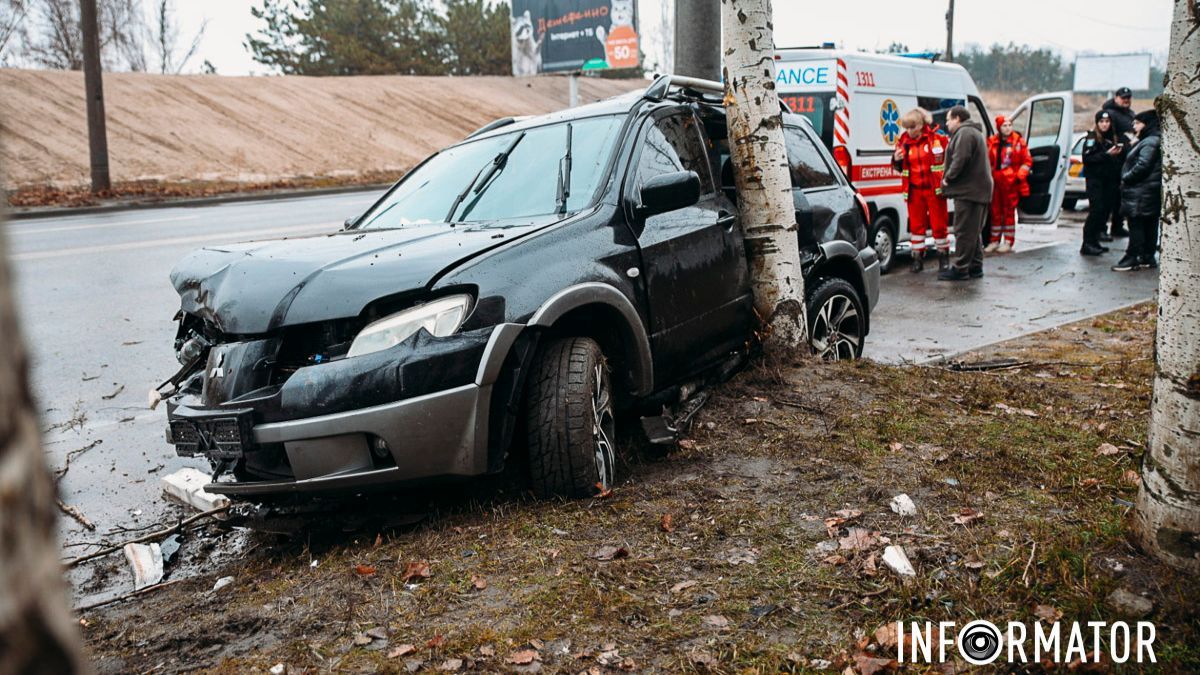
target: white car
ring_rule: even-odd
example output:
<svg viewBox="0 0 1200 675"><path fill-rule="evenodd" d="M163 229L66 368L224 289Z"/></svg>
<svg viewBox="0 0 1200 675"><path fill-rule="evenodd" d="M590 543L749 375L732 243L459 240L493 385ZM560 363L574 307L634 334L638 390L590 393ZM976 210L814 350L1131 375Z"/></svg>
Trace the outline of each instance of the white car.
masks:
<svg viewBox="0 0 1200 675"><path fill-rule="evenodd" d="M1084 176L1084 167L1082 159L1083 144L1087 134L1086 132L1076 132L1073 138L1069 158L1068 174L1062 207L1066 210L1074 210L1079 200L1086 200L1086 184Z"/></svg>

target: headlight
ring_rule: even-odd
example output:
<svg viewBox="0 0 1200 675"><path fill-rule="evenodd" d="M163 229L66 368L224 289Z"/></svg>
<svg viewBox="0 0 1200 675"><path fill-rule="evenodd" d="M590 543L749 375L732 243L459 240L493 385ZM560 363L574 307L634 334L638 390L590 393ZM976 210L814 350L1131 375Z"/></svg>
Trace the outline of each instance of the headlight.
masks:
<svg viewBox="0 0 1200 675"><path fill-rule="evenodd" d="M469 295L455 295L441 298L390 316L369 324L355 338L346 356L352 357L379 351L395 346L423 328L436 337L446 337L456 332L466 317L472 300Z"/></svg>

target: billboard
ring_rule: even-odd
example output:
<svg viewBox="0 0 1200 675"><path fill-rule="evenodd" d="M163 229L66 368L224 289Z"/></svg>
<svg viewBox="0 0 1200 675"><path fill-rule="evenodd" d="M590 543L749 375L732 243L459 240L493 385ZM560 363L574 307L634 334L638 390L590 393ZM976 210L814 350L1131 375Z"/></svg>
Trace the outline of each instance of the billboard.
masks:
<svg viewBox="0 0 1200 675"><path fill-rule="evenodd" d="M1144 90L1149 88L1149 77L1151 62L1151 54L1127 54L1123 55L1109 55L1077 56L1075 64L1075 76L1073 90L1080 91L1110 92L1123 87L1128 87L1133 90Z"/></svg>
<svg viewBox="0 0 1200 675"><path fill-rule="evenodd" d="M635 68L640 65L635 0L512 0L511 37L513 75L528 76L540 73L627 68Z"/></svg>

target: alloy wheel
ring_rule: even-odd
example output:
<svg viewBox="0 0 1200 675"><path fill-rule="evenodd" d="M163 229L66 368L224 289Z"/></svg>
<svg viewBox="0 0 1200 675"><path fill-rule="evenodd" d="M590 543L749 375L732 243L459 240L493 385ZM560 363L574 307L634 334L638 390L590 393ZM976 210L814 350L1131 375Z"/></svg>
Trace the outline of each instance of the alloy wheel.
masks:
<svg viewBox="0 0 1200 675"><path fill-rule="evenodd" d="M822 304L813 321L812 344L815 352L824 360L833 361L856 358L862 342L862 320L851 298L841 294L834 294Z"/></svg>
<svg viewBox="0 0 1200 675"><path fill-rule="evenodd" d="M604 363L600 362L595 365L594 379L595 383L592 397L593 413L593 439L596 467L601 490L610 490L615 478L615 454L613 440L615 433L615 422L613 410L613 400L608 370Z"/></svg>

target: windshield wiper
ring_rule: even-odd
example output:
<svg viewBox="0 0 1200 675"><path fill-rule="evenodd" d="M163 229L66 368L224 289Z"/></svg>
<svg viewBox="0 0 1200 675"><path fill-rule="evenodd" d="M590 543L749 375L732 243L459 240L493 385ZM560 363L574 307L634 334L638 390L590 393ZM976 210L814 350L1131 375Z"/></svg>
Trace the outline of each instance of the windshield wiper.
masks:
<svg viewBox="0 0 1200 675"><path fill-rule="evenodd" d="M490 164L485 165L460 194L455 199L445 219L446 222L454 222L454 214L474 188L475 195L480 194L494 177L505 167L509 157L517 145L525 136L527 132L521 132L515 136L503 150L493 158ZM478 200L478 196L475 201L462 213L464 218Z"/></svg>
<svg viewBox="0 0 1200 675"><path fill-rule="evenodd" d="M566 151L559 164L558 171L557 214L565 214L567 207L567 202L570 196L571 186L572 152L573 125L569 122L566 126Z"/></svg>

